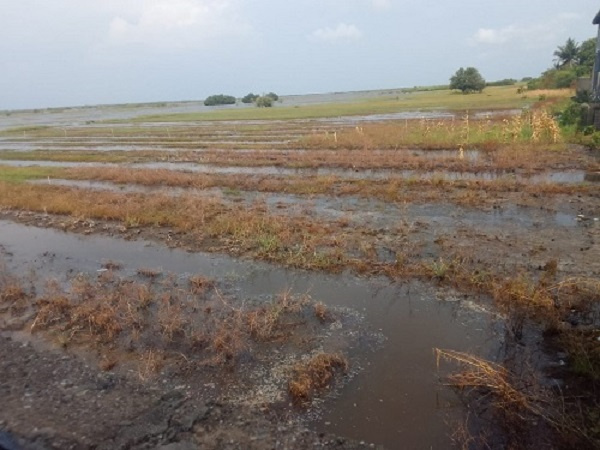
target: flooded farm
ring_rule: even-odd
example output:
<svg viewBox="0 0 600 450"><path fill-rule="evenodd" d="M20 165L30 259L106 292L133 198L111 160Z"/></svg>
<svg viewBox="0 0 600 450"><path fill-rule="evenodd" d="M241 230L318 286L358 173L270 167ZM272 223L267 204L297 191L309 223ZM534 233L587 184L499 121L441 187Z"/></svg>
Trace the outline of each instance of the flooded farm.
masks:
<svg viewBox="0 0 600 450"><path fill-rule="evenodd" d="M90 108L59 113L21 112L0 120L0 370L3 406L0 416L0 448L186 449L191 448L517 448L535 443L542 449L562 441L593 446L600 374L600 161L597 152L563 142L550 116L535 111L419 112L319 119L230 121L161 121L150 106L137 110ZM168 112L185 114L195 106L182 103Z"/></svg>

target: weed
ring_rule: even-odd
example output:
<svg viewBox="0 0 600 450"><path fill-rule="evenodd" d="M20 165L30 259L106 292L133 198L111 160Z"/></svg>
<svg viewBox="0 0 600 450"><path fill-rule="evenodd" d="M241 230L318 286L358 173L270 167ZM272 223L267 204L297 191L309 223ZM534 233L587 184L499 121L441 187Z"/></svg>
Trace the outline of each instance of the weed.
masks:
<svg viewBox="0 0 600 450"><path fill-rule="evenodd" d="M152 279L154 279L162 275L162 270L160 269L155 269L146 267L142 267L137 269L137 274L144 277Z"/></svg>
<svg viewBox="0 0 600 450"><path fill-rule="evenodd" d="M215 286L215 281L212 279L199 274L195 275L189 277L189 281L191 288L192 294L204 294L208 290Z"/></svg>
<svg viewBox="0 0 600 450"><path fill-rule="evenodd" d="M288 390L294 402L298 404L303 404L311 400L314 394L326 387L333 381L335 374L339 372L344 373L348 370L348 362L342 355L338 354L319 353L307 360L297 364L293 370L293 375L288 385Z"/></svg>
<svg viewBox="0 0 600 450"><path fill-rule="evenodd" d="M122 264L121 263L110 260L108 260L102 264L102 267L108 270L119 270L122 268Z"/></svg>
<svg viewBox="0 0 600 450"><path fill-rule="evenodd" d="M332 316L330 311L322 302L319 302L315 303L313 308L314 310L315 316L323 323L331 320Z"/></svg>
<svg viewBox="0 0 600 450"><path fill-rule="evenodd" d="M22 300L26 299L27 294L23 286L18 279L8 276L2 276L0 279L0 304L7 304L10 306L16 306L16 304Z"/></svg>
<svg viewBox="0 0 600 450"><path fill-rule="evenodd" d="M176 336L180 336L184 334L189 325L188 320L185 315L181 302L178 298L173 298L172 294L165 293L160 301L157 316L158 323L160 326L162 334L167 341L172 341Z"/></svg>
<svg viewBox="0 0 600 450"><path fill-rule="evenodd" d="M164 365L164 354L160 351L149 349L142 354L138 367L138 376L141 381L147 381L152 378L155 374L159 372Z"/></svg>
<svg viewBox="0 0 600 450"><path fill-rule="evenodd" d="M442 258L437 261L433 261L430 266L430 271L431 269L432 276L441 281L445 279L448 273L450 266L444 262Z"/></svg>
<svg viewBox="0 0 600 450"><path fill-rule="evenodd" d="M505 428L506 436L518 442L530 428L532 421L540 420L555 430L559 430L569 426L553 403L551 393L536 383L536 376L531 373L513 373L500 365L469 354L448 350L435 349L438 368L441 360L449 361L459 364L462 370L449 376L448 383L478 403L479 408L483 411L491 407L491 413L496 417L495 422Z"/></svg>

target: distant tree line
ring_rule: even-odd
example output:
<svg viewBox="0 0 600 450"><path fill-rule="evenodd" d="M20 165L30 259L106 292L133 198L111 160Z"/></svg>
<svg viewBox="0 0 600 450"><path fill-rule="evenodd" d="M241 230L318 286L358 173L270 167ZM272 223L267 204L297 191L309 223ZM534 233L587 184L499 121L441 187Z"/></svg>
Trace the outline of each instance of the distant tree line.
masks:
<svg viewBox="0 0 600 450"><path fill-rule="evenodd" d="M504 79L496 81L490 82L486 82L486 86L507 86L514 85L518 82L516 79L508 78L509 79Z"/></svg>
<svg viewBox="0 0 600 450"><path fill-rule="evenodd" d="M250 93L245 96L241 99L242 103L255 103L259 107L271 107L274 102L279 100L279 96L273 92L269 92L269 93L261 96ZM204 105L208 106L236 104L236 97L229 95L219 94L217 95L211 95L204 100Z"/></svg>

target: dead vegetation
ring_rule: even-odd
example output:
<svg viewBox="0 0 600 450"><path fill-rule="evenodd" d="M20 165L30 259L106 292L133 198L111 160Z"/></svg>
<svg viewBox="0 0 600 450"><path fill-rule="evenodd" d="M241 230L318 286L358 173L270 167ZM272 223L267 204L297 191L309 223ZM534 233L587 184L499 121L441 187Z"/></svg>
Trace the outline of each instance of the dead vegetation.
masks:
<svg viewBox="0 0 600 450"><path fill-rule="evenodd" d="M523 449L535 447L568 448L593 448L598 441L597 427L583 418L596 412L597 405L590 406L588 402L571 396L561 389L560 385L542 385L539 380L544 377L535 371L532 364L510 370L506 365L499 364L468 354L450 350L434 349L439 370L441 360L457 365L458 369L445 378L445 382L459 391L470 405L470 409L477 415L477 426L463 425L455 437L464 448L470 448L469 443L478 443L483 446Z"/></svg>
<svg viewBox="0 0 600 450"><path fill-rule="evenodd" d="M293 369L293 376L289 383L288 388L290 394L293 400L298 404L309 402L314 394L330 385L333 381L337 373L345 373L348 369L348 362L342 355L325 353L320 353L298 364Z"/></svg>
<svg viewBox="0 0 600 450"><path fill-rule="evenodd" d="M32 333L48 336L62 347L91 349L98 354L98 365L105 370L112 370L121 364L130 365L133 361L141 380L148 380L164 367L174 365L187 368L228 367L235 370L243 361L254 361L273 344L290 346L301 352L308 351L306 336L322 323L316 312L325 310L321 303L316 303L307 296L296 296L287 291L266 302L248 302L226 297L218 290L215 281L200 274L190 276L188 280L179 281L174 277L158 274L143 282L114 275L108 280L103 272L95 279L80 274L66 285L53 280L48 280L42 293L36 296L29 295L20 286L20 280L3 271L0 278L0 311L8 317L17 317L26 310L12 308L19 301L26 302L30 313L26 329ZM321 389L324 381L315 382ZM330 360L333 367L340 363Z"/></svg>
<svg viewBox="0 0 600 450"><path fill-rule="evenodd" d="M15 313L21 312L27 309L30 294L26 288L23 281L17 277L8 273L5 266L0 262L0 314L7 311Z"/></svg>

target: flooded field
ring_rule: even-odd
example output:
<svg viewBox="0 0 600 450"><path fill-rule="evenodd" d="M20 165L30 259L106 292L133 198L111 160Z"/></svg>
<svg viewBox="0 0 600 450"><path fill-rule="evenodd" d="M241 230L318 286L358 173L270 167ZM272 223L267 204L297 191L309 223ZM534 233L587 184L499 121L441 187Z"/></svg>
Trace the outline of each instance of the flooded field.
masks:
<svg viewBox="0 0 600 450"><path fill-rule="evenodd" d="M593 403L582 402L585 386L596 386L600 288L600 160L592 151L561 142L549 116L511 110L473 113L421 112L306 120L145 123L136 116L193 109L192 103L130 110L118 107L15 114L0 124L0 331L2 340L0 378L11 380L3 386L4 412L0 416L0 437L38 448L177 448L176 444L213 448L514 448L536 442L543 447L562 440L593 446ZM523 120L531 120L526 131L514 132ZM583 422L574 425L578 411L586 411ZM61 403L69 401L74 411L64 413ZM536 123L545 123L546 128L529 133ZM311 104L310 98L288 100Z"/></svg>

